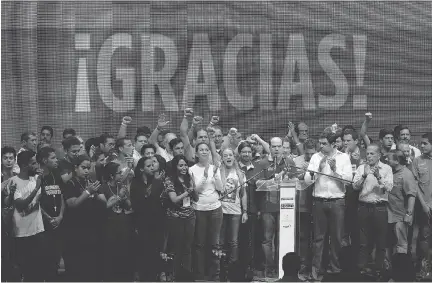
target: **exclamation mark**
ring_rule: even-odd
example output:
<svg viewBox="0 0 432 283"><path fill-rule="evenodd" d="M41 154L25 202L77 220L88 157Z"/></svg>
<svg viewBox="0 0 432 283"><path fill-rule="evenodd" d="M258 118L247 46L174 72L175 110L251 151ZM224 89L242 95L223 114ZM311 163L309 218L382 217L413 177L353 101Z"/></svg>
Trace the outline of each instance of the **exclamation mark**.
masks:
<svg viewBox="0 0 432 283"><path fill-rule="evenodd" d="M356 75L356 81L357 89L353 98L353 109L367 109L367 95L362 92L364 91L362 88L364 84L365 61L366 55L366 49L367 39L366 35L353 35L353 44L354 56Z"/></svg>
<svg viewBox="0 0 432 283"><path fill-rule="evenodd" d="M90 96L88 83L87 64L87 59L84 57L80 57L79 60L77 79L76 95L75 108L75 112L91 112L90 101ZM75 50L90 50L90 33L76 33L75 36Z"/></svg>

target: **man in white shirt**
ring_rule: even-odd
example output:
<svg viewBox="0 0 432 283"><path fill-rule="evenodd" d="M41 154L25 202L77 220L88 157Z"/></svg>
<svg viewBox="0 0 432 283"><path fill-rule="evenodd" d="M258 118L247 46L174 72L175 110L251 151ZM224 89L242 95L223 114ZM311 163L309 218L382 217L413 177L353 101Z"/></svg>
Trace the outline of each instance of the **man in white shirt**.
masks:
<svg viewBox="0 0 432 283"><path fill-rule="evenodd" d="M341 271L338 255L341 247L344 230L345 200L345 185L343 181L319 174L313 174L313 177L309 171L304 175L305 183L310 184L315 181L315 187L313 193L313 204L312 211L314 236L313 241L312 280L322 280L321 269L325 237L327 232L329 232L330 238L330 261L331 269L327 272L334 273L340 273ZM319 138L320 152L313 155L308 166L308 170L317 171L343 180L352 181L352 168L349 156L345 153L343 153L334 148L337 137L333 132L324 132Z"/></svg>
<svg viewBox="0 0 432 283"><path fill-rule="evenodd" d="M26 150L18 154L17 161L20 168L20 173L10 179L9 187L15 187L14 201L15 209L13 215L13 235L16 239L17 255L17 261L25 281L41 282L45 280L45 263L43 238L44 226L42 218L42 214L39 201L41 196L41 173L34 152Z"/></svg>
<svg viewBox="0 0 432 283"><path fill-rule="evenodd" d="M414 158L420 156L421 154L420 150L416 147L413 146L409 144L411 140L411 136L409 128L405 126L404 126L400 128L398 133L395 132L395 135L397 135L399 139L400 142L408 144L411 152L410 155L414 156ZM391 148L393 150L395 150L397 146L395 143L394 143Z"/></svg>
<svg viewBox="0 0 432 283"><path fill-rule="evenodd" d="M354 177L354 190L359 191L358 222L360 230L360 244L358 266L362 273L369 273L366 267L368 260L374 246L376 247L375 264L376 268L374 276L380 277L384 268L384 262L386 250L387 238L388 214L387 210L388 196L388 192L392 190L393 184L393 175L391 167L381 162L381 150L379 145L375 144L370 144L367 148L366 155L367 163L359 166Z"/></svg>

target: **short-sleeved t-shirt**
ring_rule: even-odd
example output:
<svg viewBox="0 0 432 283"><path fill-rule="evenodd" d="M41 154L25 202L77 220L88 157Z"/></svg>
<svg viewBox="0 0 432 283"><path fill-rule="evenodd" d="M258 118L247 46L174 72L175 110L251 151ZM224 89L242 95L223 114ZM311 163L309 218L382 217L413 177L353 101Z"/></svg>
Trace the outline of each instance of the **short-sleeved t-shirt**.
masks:
<svg viewBox="0 0 432 283"><path fill-rule="evenodd" d="M166 209L166 215L170 217L188 219L195 216L194 208L193 210L192 205L192 198L189 196L185 197L183 200L176 204L172 202L169 196L169 193L174 192L178 196L184 193L187 190L182 186L176 188L174 183L172 177L167 177L164 181L164 190L161 196L162 201L165 205Z"/></svg>
<svg viewBox="0 0 432 283"><path fill-rule="evenodd" d="M226 195L221 201L222 206L222 210L224 214L228 214L241 215L240 190L245 188L242 186L240 189L240 185L245 183L246 179L243 177L241 181L239 177L235 171L231 171L226 177L224 184L224 191Z"/></svg>
<svg viewBox="0 0 432 283"><path fill-rule="evenodd" d="M41 197L40 201L41 207L49 216L54 217L59 216L61 209L63 195L62 192L64 184L62 179L57 171L52 171L47 175L42 177L41 186ZM44 218L44 222L46 230L50 230L51 226Z"/></svg>
<svg viewBox="0 0 432 283"><path fill-rule="evenodd" d="M132 209L130 205L126 202L125 201L121 201L113 206L108 214L110 215L115 214L120 214L125 213L123 214L128 214L132 213ZM112 197L119 194L121 187L120 185L114 187L107 184L109 183L104 183L101 187L100 191L104 194L107 201ZM130 201L130 192L128 188L126 191L126 195Z"/></svg>
<svg viewBox="0 0 432 283"><path fill-rule="evenodd" d="M394 223L403 221L404 215L406 214L407 210L408 197L412 196L416 197L417 193L417 184L412 173L408 168L404 166L403 168L393 173L393 186L392 190L388 193L388 223Z"/></svg>
<svg viewBox="0 0 432 283"><path fill-rule="evenodd" d="M202 211L207 211L214 210L220 207L221 203L219 200L219 195L214 184L214 165L209 165L208 176L207 181L202 192L199 193L199 198L198 202L193 202L192 206L195 210ZM190 168L190 172L194 179L196 185L198 186L201 182L204 176L205 168L200 166L196 164ZM217 170L217 174L220 179L220 170Z"/></svg>
<svg viewBox="0 0 432 283"><path fill-rule="evenodd" d="M42 218L42 213L40 208L39 195L42 193L40 188L36 194L36 195L27 207L23 211L19 211L15 208L13 216L13 228L15 237L27 237L32 236L44 231L44 226ZM25 199L32 193L36 186L36 178L32 176L27 180L23 180L17 176L13 176L9 185L13 182L16 186L16 190L14 196L14 200L21 199Z"/></svg>

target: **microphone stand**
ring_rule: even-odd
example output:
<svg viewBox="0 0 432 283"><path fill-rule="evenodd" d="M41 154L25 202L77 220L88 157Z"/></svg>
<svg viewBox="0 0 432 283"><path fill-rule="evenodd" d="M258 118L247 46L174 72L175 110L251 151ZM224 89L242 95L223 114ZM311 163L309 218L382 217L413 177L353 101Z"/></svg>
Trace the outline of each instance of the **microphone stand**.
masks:
<svg viewBox="0 0 432 283"><path fill-rule="evenodd" d="M342 182L350 183L351 184L355 182L347 180L331 175L316 171L295 166L291 166L291 167L295 167L294 168L307 171L313 174L316 174L314 173L321 175L338 180Z"/></svg>

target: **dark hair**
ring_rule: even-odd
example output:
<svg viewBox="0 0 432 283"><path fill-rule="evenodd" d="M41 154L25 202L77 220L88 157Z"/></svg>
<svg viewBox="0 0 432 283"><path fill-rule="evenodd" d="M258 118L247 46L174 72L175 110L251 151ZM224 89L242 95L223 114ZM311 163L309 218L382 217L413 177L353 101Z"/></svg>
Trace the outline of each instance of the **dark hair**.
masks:
<svg viewBox="0 0 432 283"><path fill-rule="evenodd" d="M118 151L120 147L124 147L126 139L127 140L131 140L128 138L120 138L116 140L116 142L115 147Z"/></svg>
<svg viewBox="0 0 432 283"><path fill-rule="evenodd" d="M96 161L99 157L99 156L103 154L105 155L105 153L98 147L97 147L92 157L91 158L92 161Z"/></svg>
<svg viewBox="0 0 432 283"><path fill-rule="evenodd" d="M72 146L77 145L81 145L81 143L79 139L73 136L74 137L69 137L66 139L62 141L62 145L65 151L68 151Z"/></svg>
<svg viewBox="0 0 432 283"><path fill-rule="evenodd" d="M284 275L297 275L299 270L300 270L301 264L300 258L297 254L293 252L286 253L282 260L282 268L283 266Z"/></svg>
<svg viewBox="0 0 432 283"><path fill-rule="evenodd" d="M424 134L423 133L422 138L427 139L428 139L429 143L432 143L432 132L428 132Z"/></svg>
<svg viewBox="0 0 432 283"><path fill-rule="evenodd" d="M105 134L100 135L99 139L99 143L101 144L105 144L107 140L108 139L110 138L115 140L114 136L113 136L109 134L103 133Z"/></svg>
<svg viewBox="0 0 432 283"><path fill-rule="evenodd" d="M148 148L152 148L152 150L153 148L155 155L157 150L156 147L152 144L146 144L142 146L141 151L142 152L140 152L143 157L145 152L145 150Z"/></svg>
<svg viewBox="0 0 432 283"><path fill-rule="evenodd" d="M161 155L157 154L154 155L154 156L157 160L159 164L159 171L166 171L167 166L167 162L166 161Z"/></svg>
<svg viewBox="0 0 432 283"><path fill-rule="evenodd" d="M401 150L390 150L388 154L387 153L387 158L391 158L390 157L394 160L397 160L399 164L403 165L407 165L408 164L407 160L405 156Z"/></svg>
<svg viewBox="0 0 432 283"><path fill-rule="evenodd" d="M248 142L246 141L244 141L240 143L237 149L238 150L238 154L240 154L242 150L246 147L252 148L250 149L253 150L253 149L252 145Z"/></svg>
<svg viewBox="0 0 432 283"><path fill-rule="evenodd" d="M24 142L22 141L27 142L29 140L30 136L34 136L37 137L36 133L34 132L24 132L21 136L21 142Z"/></svg>
<svg viewBox="0 0 432 283"><path fill-rule="evenodd" d="M98 147L99 146L99 142L97 141L99 141L97 137L91 137L93 138L89 138L85 143L85 149L88 155L89 153L90 155L90 150L92 146Z"/></svg>
<svg viewBox="0 0 432 283"><path fill-rule="evenodd" d="M400 130L401 132L402 125L398 124L400 125L395 126L393 131L394 135L394 137L398 139L400 135Z"/></svg>
<svg viewBox="0 0 432 283"><path fill-rule="evenodd" d="M346 135L351 135L353 140L358 140L358 133L355 131L351 129L345 129L347 130L343 131L343 136Z"/></svg>
<svg viewBox="0 0 432 283"><path fill-rule="evenodd" d="M304 143L304 145L303 143L304 147L305 151L307 149L315 149L316 151L317 147L317 143L316 140L311 139L307 139Z"/></svg>
<svg viewBox="0 0 432 283"><path fill-rule="evenodd" d="M343 127L342 130L343 134L346 130L349 130L356 131L356 130L353 125L347 125Z"/></svg>
<svg viewBox="0 0 432 283"><path fill-rule="evenodd" d="M27 167L28 167L30 160L37 154L31 150L23 150L25 151L21 151L17 156L17 163L20 168Z"/></svg>
<svg viewBox="0 0 432 283"><path fill-rule="evenodd" d="M393 135L391 136L395 137L394 132L388 129L381 129L379 133L379 138L380 140L384 138L387 135Z"/></svg>
<svg viewBox="0 0 432 283"><path fill-rule="evenodd" d="M104 180L109 181L114 174L114 177L116 173L120 164L115 162L108 162L104 167Z"/></svg>
<svg viewBox="0 0 432 283"><path fill-rule="evenodd" d="M208 132L206 128L202 127L197 127L199 128L195 128L193 132L193 136L195 140L196 139L198 138L198 132L201 131L205 131L207 134L208 136Z"/></svg>
<svg viewBox="0 0 432 283"><path fill-rule="evenodd" d="M41 129L40 133L41 133L45 130L48 130L50 133L51 137L53 137L53 128L50 126L43 126Z"/></svg>
<svg viewBox="0 0 432 283"><path fill-rule="evenodd" d="M1 148L1 156L6 155L4 154L12 153L15 159L16 155L16 151L13 147L9 146L3 146L5 147Z"/></svg>
<svg viewBox="0 0 432 283"><path fill-rule="evenodd" d="M149 136L148 135L142 132L138 132L135 136L134 139L135 143L138 139L138 137L143 136L147 138L148 140Z"/></svg>
<svg viewBox="0 0 432 283"><path fill-rule="evenodd" d="M319 139L327 139L327 140L330 144L334 143L339 136L337 133L329 132L324 132L320 134Z"/></svg>
<svg viewBox="0 0 432 283"><path fill-rule="evenodd" d="M199 146L205 144L209 149L210 151L210 147L207 143L203 142L198 143L195 147L195 151L198 152L198 150Z"/></svg>
<svg viewBox="0 0 432 283"><path fill-rule="evenodd" d="M171 172L172 180L174 185L174 189L175 189L177 194L185 192L184 191L183 186L179 180L179 176L177 168L179 162L182 160L186 162L186 165L188 165L188 161L184 155L177 155L172 159L171 164ZM187 187L190 187L191 183L191 177L188 171L184 177L184 182Z"/></svg>
<svg viewBox="0 0 432 283"><path fill-rule="evenodd" d="M51 153L55 153L55 150L53 148L49 147L42 147L38 152L36 156L36 159L38 163L43 163L43 159L48 158Z"/></svg>
<svg viewBox="0 0 432 283"><path fill-rule="evenodd" d="M144 167L145 162L148 160L152 160L152 157L144 157L140 158L134 171L134 178L135 182L142 182L141 174L142 175L141 169L145 168Z"/></svg>
<svg viewBox="0 0 432 283"><path fill-rule="evenodd" d="M137 129L137 136L142 135L147 136L147 137L151 135L151 131L147 126L143 126L138 128Z"/></svg>
<svg viewBox="0 0 432 283"><path fill-rule="evenodd" d="M176 138L172 139L169 143L169 147L172 151L176 145L179 145L177 144L184 142L180 139L182 138Z"/></svg>
<svg viewBox="0 0 432 283"><path fill-rule="evenodd" d="M80 154L82 155L76 156L78 157L73 160L73 165L77 167L78 166L84 162L85 161L89 161L90 163L90 159L89 156L85 154Z"/></svg>
<svg viewBox="0 0 432 283"><path fill-rule="evenodd" d="M63 134L63 138L65 138L66 135L69 135L76 136L76 131L72 128L68 128L64 129L62 136Z"/></svg>

